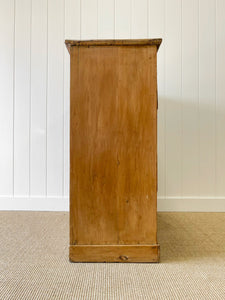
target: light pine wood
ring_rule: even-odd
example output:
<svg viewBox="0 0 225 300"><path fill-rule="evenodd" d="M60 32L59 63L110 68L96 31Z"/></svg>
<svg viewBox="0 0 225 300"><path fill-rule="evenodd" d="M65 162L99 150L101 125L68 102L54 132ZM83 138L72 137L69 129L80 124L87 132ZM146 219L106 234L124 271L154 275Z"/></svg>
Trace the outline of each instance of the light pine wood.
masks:
<svg viewBox="0 0 225 300"><path fill-rule="evenodd" d="M136 41L111 41L107 44L105 41L65 42L70 43L71 69L70 139L70 261L122 261L119 256L128 257L127 261L158 261L159 257L158 253L156 216L157 208L157 74L156 59L159 42L148 42L152 40Z"/></svg>
<svg viewBox="0 0 225 300"><path fill-rule="evenodd" d="M136 39L124 40L120 39L114 40L107 39L105 40L66 40L65 43L69 52L70 52L70 47L73 46L86 46L90 47L103 46L148 46L146 45L150 46L152 45L157 47L157 49L158 49L162 41L162 39Z"/></svg>
<svg viewBox="0 0 225 300"><path fill-rule="evenodd" d="M155 245L76 245L70 246L70 260L77 262L137 262L159 262L159 245L157 244Z"/></svg>

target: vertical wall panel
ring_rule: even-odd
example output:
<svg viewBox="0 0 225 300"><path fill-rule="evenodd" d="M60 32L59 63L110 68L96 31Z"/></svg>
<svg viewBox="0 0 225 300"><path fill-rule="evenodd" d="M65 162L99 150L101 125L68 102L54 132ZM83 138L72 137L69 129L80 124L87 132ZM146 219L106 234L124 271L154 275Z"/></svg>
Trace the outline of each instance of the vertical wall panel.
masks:
<svg viewBox="0 0 225 300"><path fill-rule="evenodd" d="M131 10L132 0L126 0L122 1L118 0L115 0L115 37L119 39L123 39L130 38L131 36L131 15L132 17Z"/></svg>
<svg viewBox="0 0 225 300"><path fill-rule="evenodd" d="M115 30L114 22L115 14L115 0L98 0L98 38L103 39L112 39L114 38Z"/></svg>
<svg viewBox="0 0 225 300"><path fill-rule="evenodd" d="M82 0L81 3L81 38L84 39L96 39L98 36L98 0Z"/></svg>
<svg viewBox="0 0 225 300"><path fill-rule="evenodd" d="M69 149L70 137L69 139L70 119L70 57L68 51L64 45L64 54L65 52L64 59L64 196L69 196L69 169L70 171L69 162ZM65 0L65 39L80 39L80 0Z"/></svg>
<svg viewBox="0 0 225 300"><path fill-rule="evenodd" d="M13 160L13 134L14 112L14 42L14 0L0 0L0 137L1 145L0 149L1 153L0 170L0 195L9 195L13 194L13 169L14 165Z"/></svg>
<svg viewBox="0 0 225 300"><path fill-rule="evenodd" d="M65 0L65 25L64 23L65 29L65 39L79 39L80 37L80 24L81 20L80 18L81 0Z"/></svg>
<svg viewBox="0 0 225 300"><path fill-rule="evenodd" d="M148 0L131 0L132 5L131 10L131 26L132 38L147 38L148 34Z"/></svg>
<svg viewBox="0 0 225 300"><path fill-rule="evenodd" d="M181 196L181 158L182 160L181 145L182 134L181 125L181 100L180 102L181 94L181 0L172 0L170 1L166 1L165 14L165 27L166 31L165 42L165 57L166 61L165 70L166 74L165 75L165 104L166 114L165 118L166 126L165 124L166 144L166 196Z"/></svg>
<svg viewBox="0 0 225 300"><path fill-rule="evenodd" d="M198 1L194 0L183 0L182 5L182 83L182 95L181 99L182 103L182 195L187 196L194 196L198 195L199 164L198 165L199 153L199 138L198 107L198 53Z"/></svg>
<svg viewBox="0 0 225 300"><path fill-rule="evenodd" d="M47 37L47 0L32 0L32 23L31 30L32 34L31 39L31 97L31 106L30 110L31 112L30 119L31 117L30 138L30 195L46 195L46 166L47 168L46 159L46 112L47 90Z"/></svg>
<svg viewBox="0 0 225 300"><path fill-rule="evenodd" d="M215 189L215 0L199 0L199 118L200 152L199 163L200 169L199 192L201 196L207 195L210 196L214 195Z"/></svg>
<svg viewBox="0 0 225 300"><path fill-rule="evenodd" d="M15 9L16 13L15 18L15 98L14 121L14 195L29 195L29 178L30 140L30 65L31 21L31 0L16 0L16 4Z"/></svg>
<svg viewBox="0 0 225 300"><path fill-rule="evenodd" d="M224 56L225 50L225 0L217 0L216 15L216 143L216 180L216 196L225 195L225 54Z"/></svg>
<svg viewBox="0 0 225 300"><path fill-rule="evenodd" d="M6 196L25 197L55 197L68 196L69 191L69 55L64 44L64 39L127 38L164 38L158 54L158 198L167 198L169 202L179 198L179 204L190 199L204 199L208 203L207 197L225 198L224 172L225 166L225 106L224 96L225 60L224 56L225 42L225 5L223 0L122 0L10 0L6 1L0 0L0 137L1 141L0 158L0 197Z"/></svg>
<svg viewBox="0 0 225 300"><path fill-rule="evenodd" d="M64 166L63 168L64 160L64 122L63 118L64 110L64 46L64 0L48 0L48 72L47 115L47 195L56 195L60 196L64 194Z"/></svg>
<svg viewBox="0 0 225 300"><path fill-rule="evenodd" d="M157 57L157 69L158 91L158 196L161 197L166 195L165 192L165 134L164 132L165 126L165 67L165 21L164 17L165 11L165 0L152 0L149 2L148 13L148 20L149 18L148 27L149 38L162 38L163 40L158 52Z"/></svg>

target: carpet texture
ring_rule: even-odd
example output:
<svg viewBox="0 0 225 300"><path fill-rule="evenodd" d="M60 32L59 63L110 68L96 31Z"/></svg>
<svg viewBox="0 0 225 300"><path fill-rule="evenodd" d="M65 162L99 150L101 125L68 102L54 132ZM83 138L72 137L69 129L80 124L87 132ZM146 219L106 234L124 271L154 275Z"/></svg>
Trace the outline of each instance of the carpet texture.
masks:
<svg viewBox="0 0 225 300"><path fill-rule="evenodd" d="M211 299L225 299L225 213L158 213L158 238L161 248L161 262L157 264L136 263L132 264L110 263L70 263L68 259L69 227L68 213L62 212L0 212L0 299L29 299L145 299Z"/></svg>

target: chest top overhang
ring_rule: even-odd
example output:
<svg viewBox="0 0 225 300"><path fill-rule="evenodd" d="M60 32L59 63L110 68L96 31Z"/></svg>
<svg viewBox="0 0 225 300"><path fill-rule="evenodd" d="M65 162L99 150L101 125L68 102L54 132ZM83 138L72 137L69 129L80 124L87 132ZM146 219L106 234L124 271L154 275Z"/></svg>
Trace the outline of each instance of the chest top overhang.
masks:
<svg viewBox="0 0 225 300"><path fill-rule="evenodd" d="M115 39L111 40L65 40L65 43L67 48L70 54L70 49L75 46L82 47L111 46L156 46L158 51L158 49L162 41L162 39Z"/></svg>

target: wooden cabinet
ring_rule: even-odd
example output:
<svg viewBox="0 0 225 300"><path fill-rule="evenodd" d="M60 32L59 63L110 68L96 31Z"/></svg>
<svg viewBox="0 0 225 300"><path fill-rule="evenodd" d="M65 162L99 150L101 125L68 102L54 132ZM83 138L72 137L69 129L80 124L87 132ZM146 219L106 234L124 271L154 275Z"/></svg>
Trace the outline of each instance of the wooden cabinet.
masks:
<svg viewBox="0 0 225 300"><path fill-rule="evenodd" d="M104 40L82 41L66 41L66 45L70 54L70 171L70 247L69 256L71 261L78 262L159 262L159 245L157 241L157 50L162 40L156 40Z"/></svg>

